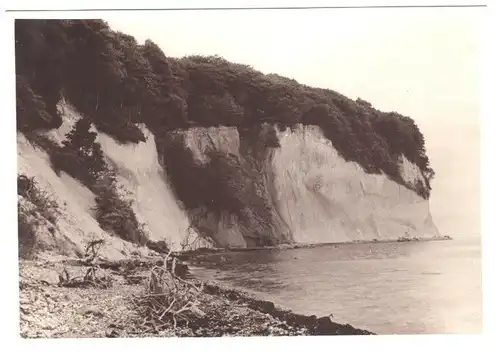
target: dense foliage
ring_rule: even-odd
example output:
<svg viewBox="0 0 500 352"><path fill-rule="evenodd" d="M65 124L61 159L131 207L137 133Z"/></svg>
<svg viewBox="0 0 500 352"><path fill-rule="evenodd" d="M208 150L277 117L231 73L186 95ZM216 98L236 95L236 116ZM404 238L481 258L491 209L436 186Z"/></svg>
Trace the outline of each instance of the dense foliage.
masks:
<svg viewBox="0 0 500 352"><path fill-rule="evenodd" d="M106 164L101 146L97 141L97 133L91 131L91 121L84 117L76 122L74 127L67 135L62 147L52 146L49 151L53 167L56 171L64 171L80 181L95 193L96 208L95 206L96 218L102 229L106 231L111 230L123 239L130 242L145 245L147 237L142 225L138 221L132 208L131 201L124 199L119 189L115 171Z"/></svg>
<svg viewBox="0 0 500 352"><path fill-rule="evenodd" d="M101 179L99 183L94 186L93 190L96 195L95 199L96 203L95 212L96 210L96 218L102 229L106 231L110 230L121 238L129 242L144 245L148 242L146 231L144 229L144 225L139 222L132 208L132 201L123 199L120 194L114 173L108 172L104 179Z"/></svg>
<svg viewBox="0 0 500 352"><path fill-rule="evenodd" d="M62 170L79 180L88 187L92 187L102 176L107 169L100 143L96 142L97 133L90 131L91 123L90 119L82 118L76 122L75 127L67 134L62 148L53 149L51 156L52 165L56 171Z"/></svg>
<svg viewBox="0 0 500 352"><path fill-rule="evenodd" d="M144 140L144 136L134 123L143 122L158 136L162 136L168 131L193 125L209 126L228 125L244 129L267 122L277 124L281 129L301 123L320 126L326 136L345 159L359 163L369 173L384 172L396 181L404 184L399 171L399 159L401 155L419 166L427 180L425 185L418 185L417 190L423 197L428 197L433 174L425 149L424 137L412 119L395 113L384 113L375 109L367 102L360 99L354 101L331 90L307 87L293 80L274 74L265 75L248 66L231 63L219 57L192 56L179 59L167 57L157 45L149 40L141 45L131 36L112 30L102 20L16 20L16 72L18 79L18 89L23 95L18 98L18 126L25 128L56 127L62 123L55 106L62 95L82 113L93 121L98 128L123 142Z"/></svg>
<svg viewBox="0 0 500 352"><path fill-rule="evenodd" d="M51 125L51 117L46 110L45 103L41 97L35 94L24 76L16 75L16 103L17 125L17 130L24 132L28 132L33 129L48 127Z"/></svg>

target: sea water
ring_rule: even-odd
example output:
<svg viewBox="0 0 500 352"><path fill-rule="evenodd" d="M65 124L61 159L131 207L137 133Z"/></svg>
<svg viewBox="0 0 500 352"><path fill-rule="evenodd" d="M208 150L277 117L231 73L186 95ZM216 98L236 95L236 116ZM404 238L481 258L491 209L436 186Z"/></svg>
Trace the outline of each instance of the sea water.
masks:
<svg viewBox="0 0 500 352"><path fill-rule="evenodd" d="M459 236L449 241L401 242L328 245L323 247L283 250L263 250L209 255L203 262L203 267L194 268L194 274L206 279L214 279L230 286L246 290L297 313L321 316L332 314L335 321L345 323L380 334L427 333L480 333L482 329L481 258L480 235L472 236Z"/></svg>

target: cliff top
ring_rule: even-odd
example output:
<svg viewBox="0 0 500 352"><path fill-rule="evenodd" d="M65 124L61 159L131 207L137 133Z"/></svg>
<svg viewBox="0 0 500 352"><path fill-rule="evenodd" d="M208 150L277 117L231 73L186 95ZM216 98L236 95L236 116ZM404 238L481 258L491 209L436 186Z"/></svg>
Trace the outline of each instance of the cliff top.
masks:
<svg viewBox="0 0 500 352"><path fill-rule="evenodd" d="M242 132L258 128L266 121L282 129L300 124L320 126L326 137L346 160L356 162L369 173L384 173L403 185L399 161L402 155L420 168L426 181L415 190L425 198L429 197L431 180L434 174L426 154L424 137L412 119L394 112L381 112L362 99L352 100L331 90L309 87L294 80L274 74L264 74L247 65L232 63L220 57L191 56L182 58L167 57L151 39L140 45L132 36L112 30L103 20L18 20L15 25L18 129L24 132L39 128L57 128L62 122L56 106L63 96L83 114L93 120L97 128L122 142L144 142L144 136L135 123L145 123L159 138L167 131L195 126L236 126Z"/></svg>

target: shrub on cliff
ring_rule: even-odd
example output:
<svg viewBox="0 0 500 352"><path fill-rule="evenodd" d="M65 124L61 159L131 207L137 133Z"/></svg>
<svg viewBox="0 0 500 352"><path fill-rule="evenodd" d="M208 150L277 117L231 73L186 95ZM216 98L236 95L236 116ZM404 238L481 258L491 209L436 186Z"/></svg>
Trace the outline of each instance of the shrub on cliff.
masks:
<svg viewBox="0 0 500 352"><path fill-rule="evenodd" d="M33 177L29 177L23 174L19 174L17 178L18 190L18 195L22 196L31 203L34 204L37 209L41 214L45 218L51 223L55 223L58 206L55 200L46 192L42 190Z"/></svg>
<svg viewBox="0 0 500 352"><path fill-rule="evenodd" d="M237 215L239 219L247 228L252 230L253 234L252 240L258 243L254 245L273 245L277 238L272 237L272 219L271 210L272 208L267 189L263 189L260 183L260 176L264 174L254 167L253 163L245 163L239 160L236 155L227 154L215 151L211 151L206 155L211 159L206 165L207 171L211 176L212 204L209 210L221 213L223 211Z"/></svg>
<svg viewBox="0 0 500 352"><path fill-rule="evenodd" d="M185 144L184 136L175 132L164 134L164 136L159 138L157 143L160 148L162 156L162 164L166 170L169 182L171 183L178 199L182 200L185 207L191 209L211 205L212 190L210 186L212 181L209 174L206 171L203 165L195 160L192 152Z"/></svg>
<svg viewBox="0 0 500 352"><path fill-rule="evenodd" d="M66 139L63 143L63 149L71 150L77 153L80 158L84 159L88 168L89 177L95 182L106 169L106 165L102 149L99 143L96 141L97 137L97 133L91 131L91 121L86 118L82 118L76 122L74 128L66 135Z"/></svg>
<svg viewBox="0 0 500 352"><path fill-rule="evenodd" d="M206 207L216 214L224 212L239 214L247 205L246 200L252 195L247 193L249 184L253 181L246 177L243 169L236 155L228 155L212 150L207 153L208 162L204 164L195 160L191 151L186 147L182 134L174 134L165 135L161 142L163 151L163 161L171 183L178 198L182 200L186 208L191 209Z"/></svg>
<svg viewBox="0 0 500 352"><path fill-rule="evenodd" d="M108 171L106 175L92 188L96 195L95 199L96 203L95 210L96 214L96 218L101 228L106 231L111 231L126 241L145 246L148 241L147 235L142 224L139 223L132 208L132 202L124 199L120 196L114 172Z"/></svg>
<svg viewBox="0 0 500 352"><path fill-rule="evenodd" d="M76 122L72 130L66 135L66 139L63 143L63 147L52 150L51 159L53 166L56 172L60 170L64 171L73 177L79 180L88 187L92 187L106 169L106 165L100 144L96 141L97 133L90 131L91 123L90 119L82 118Z"/></svg>
<svg viewBox="0 0 500 352"><path fill-rule="evenodd" d="M32 217L32 215L23 208L19 202L18 205L18 249L19 257L25 259L29 259L32 255L36 244L36 240L37 224Z"/></svg>
<svg viewBox="0 0 500 352"><path fill-rule="evenodd" d="M212 203L210 209L219 213L225 211L235 214L240 214L246 205L245 199L247 195L245 193L246 185L244 171L236 155L227 154L215 151L210 151L207 156L210 160L205 166L206 173L211 181L209 185L211 192L211 196Z"/></svg>
<svg viewBox="0 0 500 352"><path fill-rule="evenodd" d="M55 224L57 218L58 208L57 204L49 195L49 194L41 189L34 179L21 174L17 177L18 189L18 195L22 197L18 203L18 236L19 254L21 258L30 258L33 253L37 238L37 232L40 226L47 222Z"/></svg>
<svg viewBox="0 0 500 352"><path fill-rule="evenodd" d="M238 130L240 142L240 145L244 145L247 152L250 152L254 156L258 158L262 156L262 152L264 152L269 149L279 148L280 144L279 139L277 135L276 130L272 124L264 123L260 125L246 126L238 126Z"/></svg>

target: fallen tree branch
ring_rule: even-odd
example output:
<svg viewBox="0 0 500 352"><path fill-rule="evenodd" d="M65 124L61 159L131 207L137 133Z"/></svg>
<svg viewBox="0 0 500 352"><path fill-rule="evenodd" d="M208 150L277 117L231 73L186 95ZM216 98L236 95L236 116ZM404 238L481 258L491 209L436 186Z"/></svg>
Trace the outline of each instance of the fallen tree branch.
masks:
<svg viewBox="0 0 500 352"><path fill-rule="evenodd" d="M191 283L182 279L176 274L178 271L178 263L177 258L171 258L171 250L165 257L161 266L156 263L151 267L149 276L145 286L145 294L139 295L133 297L134 305L137 309L139 316L144 317L143 324L148 330L152 329L158 332L160 328L168 326L174 326L174 331L181 322L186 324L205 315L206 314L196 307L197 296L203 291Z"/></svg>

